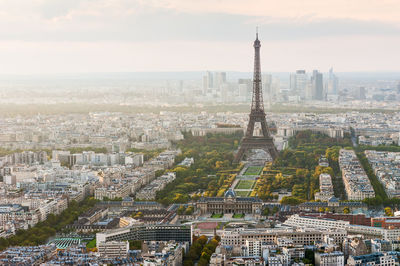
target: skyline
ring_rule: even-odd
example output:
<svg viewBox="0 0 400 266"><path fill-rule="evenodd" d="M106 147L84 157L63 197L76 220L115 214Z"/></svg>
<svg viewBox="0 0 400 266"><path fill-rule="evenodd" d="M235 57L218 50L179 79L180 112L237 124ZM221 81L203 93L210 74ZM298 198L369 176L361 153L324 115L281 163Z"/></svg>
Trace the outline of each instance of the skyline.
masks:
<svg viewBox="0 0 400 266"><path fill-rule="evenodd" d="M56 1L40 0L19 2L2 0L3 11L0 16L1 31L0 42L0 53L3 63L0 68L0 74L90 73L95 72L161 72L217 70L248 72L252 69L252 42L258 25L261 43L262 72L291 72L297 69L319 69L325 71L332 67L338 72L400 71L397 63L400 59L397 49L400 45L400 20L396 15L400 10L400 3L393 1L354 1L325 1L323 5L315 0L301 1L286 1L275 3L253 0L245 5L236 0L206 1L201 2L174 0L154 1L92 0Z"/></svg>

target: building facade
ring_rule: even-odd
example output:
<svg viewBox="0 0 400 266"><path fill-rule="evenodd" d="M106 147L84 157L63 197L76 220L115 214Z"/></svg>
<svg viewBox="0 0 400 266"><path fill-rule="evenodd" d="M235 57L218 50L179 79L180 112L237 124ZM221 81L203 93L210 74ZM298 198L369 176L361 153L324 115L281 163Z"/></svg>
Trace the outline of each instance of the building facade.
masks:
<svg viewBox="0 0 400 266"><path fill-rule="evenodd" d="M255 214L261 212L262 202L260 199L251 197L237 197L235 193L231 188L225 193L224 197L213 197L201 198L196 204L197 209L199 209L201 214L214 213L224 213L222 214L230 213L234 213L239 214L243 213L248 214Z"/></svg>
<svg viewBox="0 0 400 266"><path fill-rule="evenodd" d="M133 240L156 241L168 241L173 240L177 242L192 242L192 231L190 226L180 225L146 225L142 226L134 226L112 230L96 234L96 241L99 242L118 241Z"/></svg>

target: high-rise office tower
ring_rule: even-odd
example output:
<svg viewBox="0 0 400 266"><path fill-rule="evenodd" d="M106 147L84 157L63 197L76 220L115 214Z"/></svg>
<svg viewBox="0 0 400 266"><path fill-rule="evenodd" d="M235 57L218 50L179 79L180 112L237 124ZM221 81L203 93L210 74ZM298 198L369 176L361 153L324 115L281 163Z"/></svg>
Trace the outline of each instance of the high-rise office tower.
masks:
<svg viewBox="0 0 400 266"><path fill-rule="evenodd" d="M324 100L325 98L323 84L323 74L318 71L319 70L314 70L313 73L311 80L312 95L312 99L315 100Z"/></svg>
<svg viewBox="0 0 400 266"><path fill-rule="evenodd" d="M290 77L290 90L293 95L300 96L301 99L305 99L307 86L308 84L308 78L305 70L297 70L296 73L292 73Z"/></svg>
<svg viewBox="0 0 400 266"><path fill-rule="evenodd" d="M206 75L203 76L203 90L205 91L210 88L213 88L214 83L213 82L213 73L209 71L208 72L207 70Z"/></svg>
<svg viewBox="0 0 400 266"><path fill-rule="evenodd" d="M329 73L327 88L327 93L331 95L337 95L338 93L339 80L337 76L333 73L333 68L330 68Z"/></svg>
<svg viewBox="0 0 400 266"><path fill-rule="evenodd" d="M264 101L266 105L267 109L269 109L270 108L272 104L272 100L276 98L274 94L272 81L273 81L272 75L270 74L263 74L262 77L262 89L264 97Z"/></svg>
<svg viewBox="0 0 400 266"><path fill-rule="evenodd" d="M221 96L222 102L228 102L229 94L229 84L225 83L224 83L220 85Z"/></svg>
<svg viewBox="0 0 400 266"><path fill-rule="evenodd" d="M301 98L302 99L306 98L305 97L306 90L309 82L308 75L307 75L305 70L298 70L296 73L296 78L297 76L296 83L298 93Z"/></svg>
<svg viewBox="0 0 400 266"><path fill-rule="evenodd" d="M366 99L366 91L365 87L359 87L356 91L356 97L357 99L362 100Z"/></svg>
<svg viewBox="0 0 400 266"><path fill-rule="evenodd" d="M221 85L225 84L226 82L226 72L216 72L214 75L214 82L213 87L219 89Z"/></svg>
<svg viewBox="0 0 400 266"><path fill-rule="evenodd" d="M238 79L238 80L240 95L244 97L245 99L245 101L250 100L250 95L252 88L252 80L250 79ZM243 94L244 93L246 94Z"/></svg>
<svg viewBox="0 0 400 266"><path fill-rule="evenodd" d="M292 93L296 93L296 87L297 89L296 82L296 73L291 73L290 75L289 88Z"/></svg>
<svg viewBox="0 0 400 266"><path fill-rule="evenodd" d="M265 99L267 102L271 99L272 95L272 75L270 74L263 74L262 77L262 84L263 94L265 95Z"/></svg>

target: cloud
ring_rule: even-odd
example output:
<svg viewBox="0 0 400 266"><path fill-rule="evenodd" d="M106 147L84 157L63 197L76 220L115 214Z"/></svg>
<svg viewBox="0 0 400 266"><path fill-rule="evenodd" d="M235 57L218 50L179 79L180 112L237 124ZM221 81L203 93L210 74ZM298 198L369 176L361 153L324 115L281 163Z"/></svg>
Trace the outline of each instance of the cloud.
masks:
<svg viewBox="0 0 400 266"><path fill-rule="evenodd" d="M218 13L237 14L253 16L263 16L279 18L288 18L311 17L316 19L325 18L333 18L363 20L373 20L391 22L400 22L400 2L397 0L333 0L282 0L278 1L272 0L200 0L164 0L160 1L154 0L148 0L153 6L175 10L190 13Z"/></svg>
<svg viewBox="0 0 400 266"><path fill-rule="evenodd" d="M108 12L103 11L107 8L107 1L96 2L97 9L93 8L94 2L89 0L74 0L68 5L60 5L48 4L40 6L41 15L0 24L0 40L45 41L74 41L78 42L95 41L120 41L135 42L176 40L195 41L248 41L253 38L256 26L260 26L260 35L267 41L284 40L295 40L325 36L368 35L400 35L400 27L388 22L333 18L318 19L307 17L284 19L278 19L274 17L218 13L185 13L170 9L154 8L149 8L138 3L127 6L121 14L119 10L126 6L122 0L119 5L114 4L108 7Z"/></svg>
<svg viewBox="0 0 400 266"><path fill-rule="evenodd" d="M397 69L400 28L400 2L396 0L326 0L282 1L248 0L69 0L0 0L0 55L3 63L0 72L61 72L183 70L222 69L251 71L252 45L256 26L260 27L265 69L275 71L302 68L314 68L326 69L331 65L340 70L352 70Z"/></svg>
<svg viewBox="0 0 400 266"><path fill-rule="evenodd" d="M38 13L45 19L54 19L59 17L63 17L67 15L73 10L74 10L80 6L83 2L82 0L70 0L66 1L62 0L53 0L51 1L42 1L37 7Z"/></svg>

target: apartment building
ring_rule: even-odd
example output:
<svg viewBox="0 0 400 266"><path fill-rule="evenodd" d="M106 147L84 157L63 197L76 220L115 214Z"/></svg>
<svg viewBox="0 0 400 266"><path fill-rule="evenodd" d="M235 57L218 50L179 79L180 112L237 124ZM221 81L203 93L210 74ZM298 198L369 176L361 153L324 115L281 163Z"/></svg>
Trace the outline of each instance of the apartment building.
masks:
<svg viewBox="0 0 400 266"><path fill-rule="evenodd" d="M339 153L339 165L342 172L342 177L346 192L347 198L350 200L362 200L366 198L371 198L375 197L375 193L367 175L361 165L354 151L355 150L351 150L341 149Z"/></svg>

